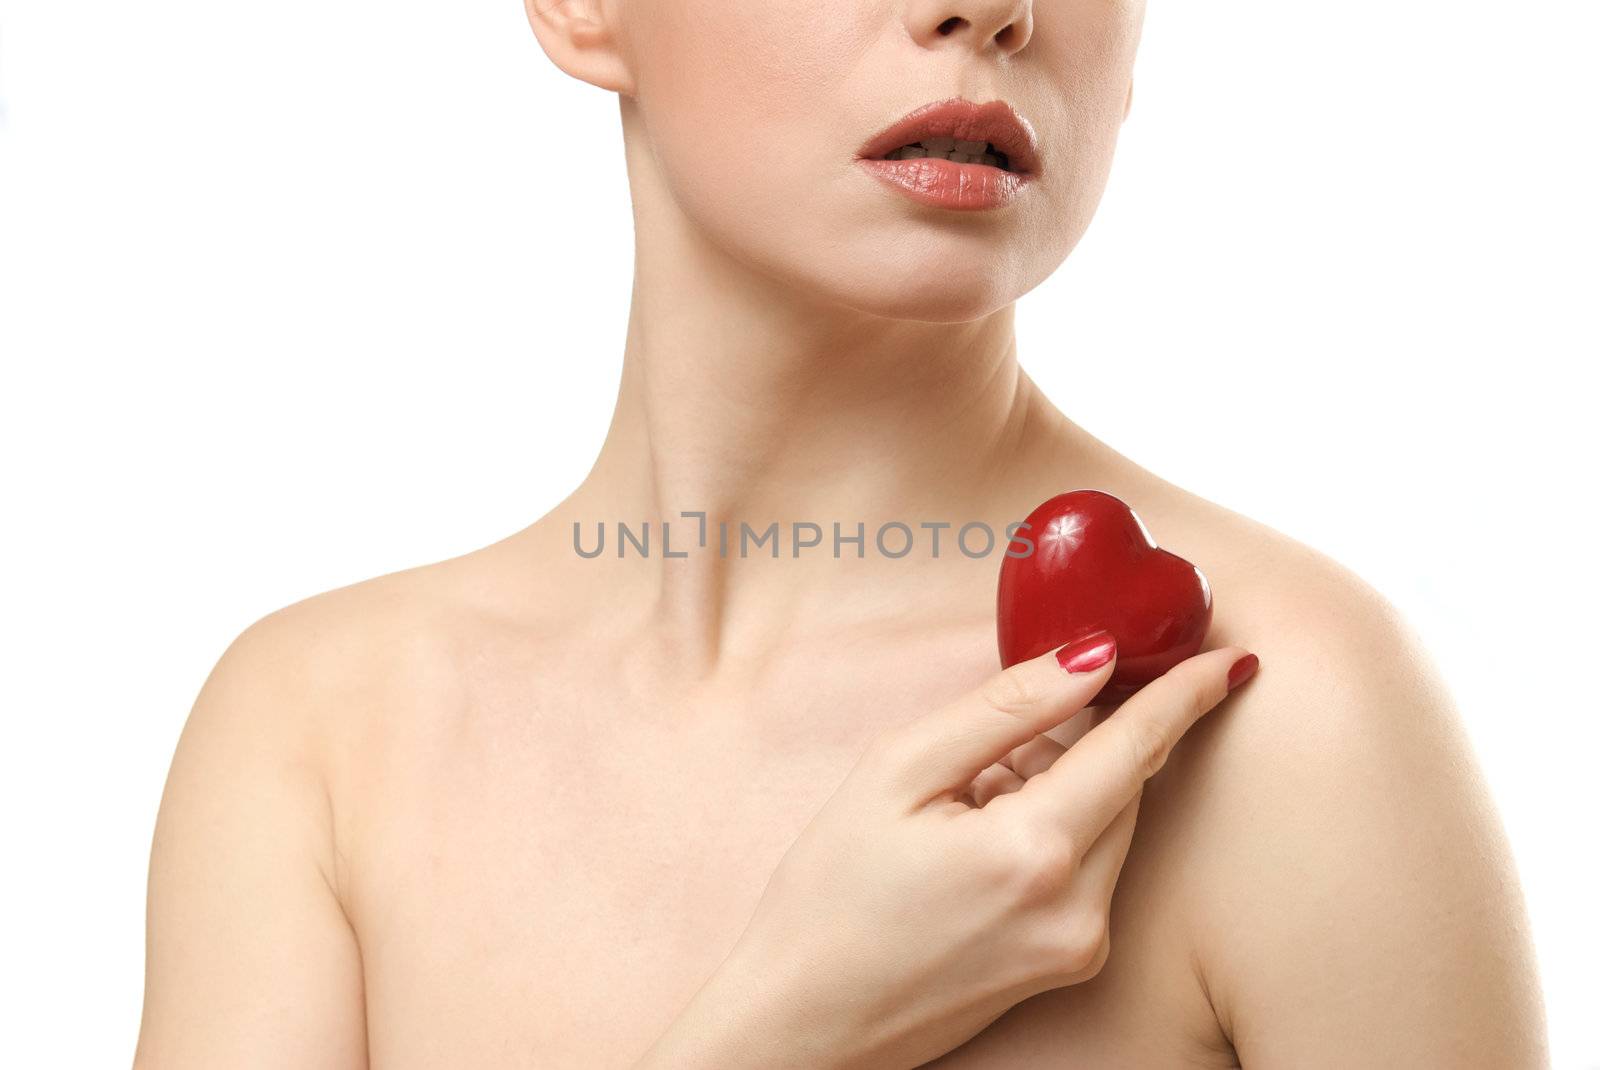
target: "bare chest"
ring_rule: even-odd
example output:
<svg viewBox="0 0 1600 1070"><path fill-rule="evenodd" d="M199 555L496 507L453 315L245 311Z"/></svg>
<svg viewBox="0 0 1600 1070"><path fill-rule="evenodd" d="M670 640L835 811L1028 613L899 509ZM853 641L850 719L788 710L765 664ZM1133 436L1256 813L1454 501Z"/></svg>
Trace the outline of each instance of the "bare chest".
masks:
<svg viewBox="0 0 1600 1070"><path fill-rule="evenodd" d="M827 731L802 731L806 717L752 719L631 716L611 703L585 701L580 708L521 716L491 704L413 723L372 750L351 786L351 908L363 952L370 1051L374 1067L480 1066L626 1067L645 1050L733 946L783 852L848 771L875 724L816 719ZM1159 941L1129 935L1156 930L1160 898L1143 894L1113 919L1113 964L1091 983L1044 994L1019 1006L976 1039L937 1062L943 1067L1147 1066L1181 1064L1192 1011ZM1139 870L1137 841L1124 880Z"/></svg>

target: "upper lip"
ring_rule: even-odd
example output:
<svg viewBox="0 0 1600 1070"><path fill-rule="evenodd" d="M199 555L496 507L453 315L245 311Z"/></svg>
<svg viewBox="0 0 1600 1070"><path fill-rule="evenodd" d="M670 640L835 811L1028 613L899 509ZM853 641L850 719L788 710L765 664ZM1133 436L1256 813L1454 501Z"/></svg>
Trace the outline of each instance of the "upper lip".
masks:
<svg viewBox="0 0 1600 1070"><path fill-rule="evenodd" d="M932 137L950 137L960 140L989 142L1006 155L1013 171L1025 174L1035 174L1039 169L1036 135L1030 123L1000 99L980 104L957 97L929 103L917 108L869 139L858 151L857 157L867 159L880 158L905 145Z"/></svg>

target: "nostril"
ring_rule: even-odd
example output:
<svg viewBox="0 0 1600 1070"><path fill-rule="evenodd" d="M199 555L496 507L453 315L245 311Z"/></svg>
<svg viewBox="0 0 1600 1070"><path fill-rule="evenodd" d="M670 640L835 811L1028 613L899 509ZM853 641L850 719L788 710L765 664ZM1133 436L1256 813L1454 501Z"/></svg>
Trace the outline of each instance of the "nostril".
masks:
<svg viewBox="0 0 1600 1070"><path fill-rule="evenodd" d="M937 31L940 35L947 36L955 31L964 20L959 17L951 17L943 22L937 27Z"/></svg>

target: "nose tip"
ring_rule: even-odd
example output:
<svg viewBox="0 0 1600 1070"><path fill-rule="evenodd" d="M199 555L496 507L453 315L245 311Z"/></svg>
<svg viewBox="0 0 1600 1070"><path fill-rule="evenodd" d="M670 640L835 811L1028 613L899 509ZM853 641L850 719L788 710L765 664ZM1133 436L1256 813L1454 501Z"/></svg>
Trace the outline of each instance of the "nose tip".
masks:
<svg viewBox="0 0 1600 1070"><path fill-rule="evenodd" d="M937 47L947 41L965 40L981 50L991 45L1002 54L1011 55L1025 46L1032 32L1032 0L926 0L913 4L910 13L910 29L916 40L925 47Z"/></svg>

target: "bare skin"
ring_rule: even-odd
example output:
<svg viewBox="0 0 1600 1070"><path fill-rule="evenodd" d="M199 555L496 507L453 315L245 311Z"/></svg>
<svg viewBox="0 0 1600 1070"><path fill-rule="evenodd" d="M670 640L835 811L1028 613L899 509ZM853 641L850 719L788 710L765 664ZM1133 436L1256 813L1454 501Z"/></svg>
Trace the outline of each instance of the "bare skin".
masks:
<svg viewBox="0 0 1600 1070"><path fill-rule="evenodd" d="M628 1065L662 1030L735 941L775 863L878 727L932 707L992 672L992 561L875 562L809 610L801 596L745 629L720 632L723 655L688 638L661 561L574 561L569 519L587 512L584 489L531 529L469 556L325 594L258 622L223 659L186 730L163 808L152 873L150 986L141 1049L152 1067L231 1052L301 1066ZM1066 486L1097 485L1136 503L1166 546L1205 565L1217 592L1216 645L1248 636L1264 667L1253 685L1191 731L1147 790L1113 909L1112 954L1098 978L1027 1000L941 1066L1362 1065L1532 1066L1542 1061L1542 1017L1514 872L1444 690L1392 609L1353 575L1284 537L1163 483L1073 433L1084 467L1020 466L1023 504ZM765 562L774 583L794 562Z"/></svg>
<svg viewBox="0 0 1600 1070"><path fill-rule="evenodd" d="M1149 474L1059 413L1018 368L1012 303L1065 257L1093 206L1115 136L1076 117L1078 168L1046 142L1045 160L1082 180L1033 203L1037 218L934 227L926 217L860 216L906 230L905 252L952 266L935 278L832 252L827 230L773 224L767 207L678 172L691 157L665 152L674 120L694 131L685 65L653 72L655 92L680 95L650 130L637 73L666 54L628 48L613 4L567 2L534 14L541 45L565 70L620 92L639 245L623 379L609 436L586 482L532 526L478 552L323 594L264 618L236 640L206 684L180 742L157 825L151 871L146 1001L138 1066L629 1066L647 1050L735 943L776 863L878 730L933 709L995 671L993 591L999 559L850 557L579 559L571 525L658 520L692 509L736 523L986 521L999 530L1060 490L1095 486L1133 503L1162 544L1204 567L1216 596L1211 646L1238 643L1261 656L1259 677L1191 730L1147 788L1113 905L1110 956L1095 979L1031 998L936 1063L947 1067L1358 1066L1524 1067L1545 1063L1542 1011L1515 871L1445 688L1399 615L1360 579L1310 548ZM1084 87L1064 97L1112 126L1125 107L1135 4L1070 4L1055 47L1083 49ZM981 41L1030 4L954 3ZM958 47L920 31L943 20L939 5L909 4L918 47ZM821 4L857 30L878 4ZM756 169L728 181L784 204ZM771 11L811 19L818 6L782 2ZM1051 734L1068 744L1085 728L1082 717ZM727 210L709 230L699 209L713 202ZM717 64L733 103L740 72ZM766 31L739 23L715 38Z"/></svg>

